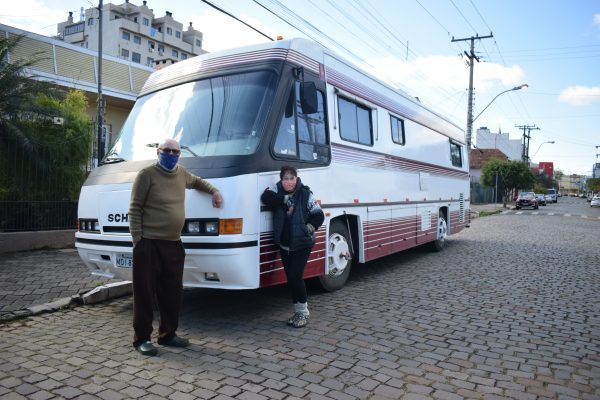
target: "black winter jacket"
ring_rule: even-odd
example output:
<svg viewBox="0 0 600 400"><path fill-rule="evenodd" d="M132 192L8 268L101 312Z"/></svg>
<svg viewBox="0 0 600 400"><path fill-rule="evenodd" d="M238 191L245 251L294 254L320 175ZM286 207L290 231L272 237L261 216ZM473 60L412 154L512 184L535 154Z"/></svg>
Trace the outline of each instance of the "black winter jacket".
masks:
<svg viewBox="0 0 600 400"><path fill-rule="evenodd" d="M293 210L291 215L287 216L288 207L284 202L284 196L287 194L283 188L280 180L276 185L277 193L269 189L264 191L261 197L262 202L273 212L273 226L274 242L278 245L283 245L289 248L290 252L305 248L312 247L315 243L315 237L314 232L310 234L306 224L311 224L316 231L322 224L324 220L324 215L319 205L315 202L309 187L302 184L300 178L297 178L296 190L291 198L294 204ZM284 237L287 239L288 243L281 243ZM283 229L289 229L285 234Z"/></svg>

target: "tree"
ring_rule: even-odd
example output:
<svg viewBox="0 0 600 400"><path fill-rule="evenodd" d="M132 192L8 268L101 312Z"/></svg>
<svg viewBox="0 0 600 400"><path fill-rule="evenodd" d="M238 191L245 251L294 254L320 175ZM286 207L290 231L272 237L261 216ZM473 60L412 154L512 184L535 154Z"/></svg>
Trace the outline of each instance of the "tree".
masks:
<svg viewBox="0 0 600 400"><path fill-rule="evenodd" d="M481 177L481 181L484 186L491 187L495 187L496 183L496 175L501 184L500 187L502 192L503 204L505 208L511 191L526 188L532 188L534 181L534 177L532 173L525 162L508 160L492 159L483 165Z"/></svg>
<svg viewBox="0 0 600 400"><path fill-rule="evenodd" d="M588 190L595 193L600 192L600 178L589 178L586 183Z"/></svg>
<svg viewBox="0 0 600 400"><path fill-rule="evenodd" d="M14 36L8 39L0 38L0 200L49 200L76 199L85 174L85 168L91 156L91 146L92 134L90 127L91 123L85 112L86 108L85 95L79 91L73 91L67 94L48 83L35 80L27 68L42 60L35 55L27 60L11 58L9 63L9 55L24 37Z"/></svg>

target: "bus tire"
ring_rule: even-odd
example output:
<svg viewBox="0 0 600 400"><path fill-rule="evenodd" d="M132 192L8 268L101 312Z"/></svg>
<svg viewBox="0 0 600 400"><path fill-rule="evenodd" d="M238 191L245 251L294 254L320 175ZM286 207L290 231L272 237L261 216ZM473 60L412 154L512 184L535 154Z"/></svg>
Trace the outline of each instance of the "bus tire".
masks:
<svg viewBox="0 0 600 400"><path fill-rule="evenodd" d="M318 276L318 283L321 289L328 292L339 290L344 286L350 274L352 263L353 250L351 248L350 235L346 226L342 220L336 220L331 223L329 231L329 236L327 241L328 251L328 257L326 261L331 268L329 274Z"/></svg>
<svg viewBox="0 0 600 400"><path fill-rule="evenodd" d="M441 210L439 213L436 232L436 239L431 244L431 249L437 252L441 251L445 248L446 244L445 240L448 234L447 222L444 214Z"/></svg>

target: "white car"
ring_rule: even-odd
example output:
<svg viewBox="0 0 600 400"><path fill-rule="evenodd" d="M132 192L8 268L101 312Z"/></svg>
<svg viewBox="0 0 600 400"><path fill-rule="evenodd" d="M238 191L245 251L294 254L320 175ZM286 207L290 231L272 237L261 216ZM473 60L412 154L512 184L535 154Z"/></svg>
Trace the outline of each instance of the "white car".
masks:
<svg viewBox="0 0 600 400"><path fill-rule="evenodd" d="M592 207L596 206L600 207L600 195L595 195L590 202L590 207Z"/></svg>

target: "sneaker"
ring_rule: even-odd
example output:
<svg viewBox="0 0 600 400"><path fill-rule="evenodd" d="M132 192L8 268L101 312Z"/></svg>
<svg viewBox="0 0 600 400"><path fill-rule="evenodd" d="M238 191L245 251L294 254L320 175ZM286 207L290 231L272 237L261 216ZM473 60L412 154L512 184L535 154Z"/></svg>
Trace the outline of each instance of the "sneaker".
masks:
<svg viewBox="0 0 600 400"><path fill-rule="evenodd" d="M298 312L296 312L286 321L287 325L293 326L292 325L294 324L294 320L298 318L297 315L301 313Z"/></svg>
<svg viewBox="0 0 600 400"><path fill-rule="evenodd" d="M174 336L169 339L164 341L158 340L158 344L165 346L176 347L181 348L188 347L190 343L188 339L182 338L178 336Z"/></svg>
<svg viewBox="0 0 600 400"><path fill-rule="evenodd" d="M296 328L300 328L306 326L309 320L309 314L299 312L295 314L292 322L292 326Z"/></svg>
<svg viewBox="0 0 600 400"><path fill-rule="evenodd" d="M143 355L148 356L155 356L157 353L157 349L150 341L146 341L136 346L135 347L136 350Z"/></svg>

